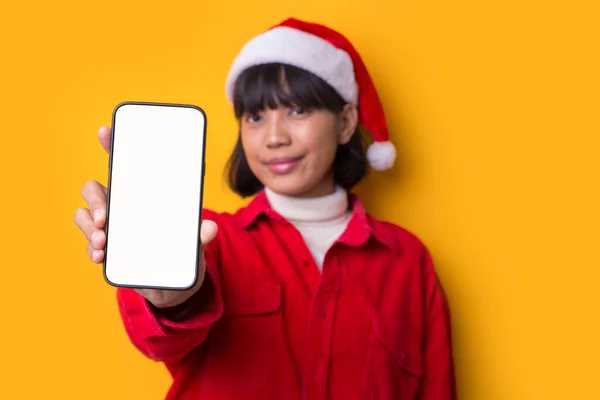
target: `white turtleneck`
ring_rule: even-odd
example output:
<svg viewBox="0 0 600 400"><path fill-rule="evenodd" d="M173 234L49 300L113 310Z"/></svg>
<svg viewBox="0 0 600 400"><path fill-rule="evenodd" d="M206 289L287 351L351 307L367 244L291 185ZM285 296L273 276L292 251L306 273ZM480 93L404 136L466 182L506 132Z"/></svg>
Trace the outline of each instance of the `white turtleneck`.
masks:
<svg viewBox="0 0 600 400"><path fill-rule="evenodd" d="M345 230L351 215L348 209L348 200L347 193L342 187L336 187L333 193L325 196L313 198L297 198L278 194L266 188L265 193L272 208L279 214L295 226L301 234L314 259L320 271L326 252Z"/></svg>

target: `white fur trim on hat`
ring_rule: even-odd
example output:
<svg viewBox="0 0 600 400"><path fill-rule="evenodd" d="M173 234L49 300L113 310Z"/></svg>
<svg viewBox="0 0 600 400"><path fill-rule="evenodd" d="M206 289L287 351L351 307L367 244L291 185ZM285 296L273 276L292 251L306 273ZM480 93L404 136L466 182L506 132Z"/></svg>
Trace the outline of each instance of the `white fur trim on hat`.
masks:
<svg viewBox="0 0 600 400"><path fill-rule="evenodd" d="M358 101L358 86L356 82L352 60L348 53L336 47L327 41L316 36L299 30L287 27L276 27L256 36L244 46L231 65L226 81L226 93L229 100L233 101L233 90L236 80L243 70L256 65L275 62L284 63L304 69L318 76L338 91L345 101L355 105Z"/></svg>
<svg viewBox="0 0 600 400"><path fill-rule="evenodd" d="M382 142L373 142L367 150L366 156L369 163L373 169L382 171L390 168L394 165L396 157L396 150L393 144L389 141L384 141Z"/></svg>

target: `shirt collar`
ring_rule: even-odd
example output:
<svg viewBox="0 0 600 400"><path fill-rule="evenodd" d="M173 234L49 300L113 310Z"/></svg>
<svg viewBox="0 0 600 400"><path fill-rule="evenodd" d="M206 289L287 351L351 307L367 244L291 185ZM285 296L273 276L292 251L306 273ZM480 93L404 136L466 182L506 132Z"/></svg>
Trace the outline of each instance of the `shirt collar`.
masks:
<svg viewBox="0 0 600 400"><path fill-rule="evenodd" d="M375 219L367 213L362 202L359 197L352 193L348 193L348 202L349 208L353 211L347 228L337 241L352 247L359 247L366 244L371 237L381 244L393 250L397 249L393 235L385 228L383 223ZM284 221L283 217L273 210L263 188L248 205L242 208L235 213L235 218L240 227L244 229L249 229L255 222L261 218L266 218L271 221L279 223Z"/></svg>

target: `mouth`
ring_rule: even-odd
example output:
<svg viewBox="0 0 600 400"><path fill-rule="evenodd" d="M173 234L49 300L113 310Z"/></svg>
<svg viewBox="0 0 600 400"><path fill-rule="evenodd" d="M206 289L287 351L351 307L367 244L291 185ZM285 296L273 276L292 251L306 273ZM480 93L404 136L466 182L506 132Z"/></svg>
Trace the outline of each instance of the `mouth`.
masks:
<svg viewBox="0 0 600 400"><path fill-rule="evenodd" d="M297 167L301 160L302 160L303 156L296 157L280 157L274 158L264 163L271 172L278 175L282 175L290 173Z"/></svg>

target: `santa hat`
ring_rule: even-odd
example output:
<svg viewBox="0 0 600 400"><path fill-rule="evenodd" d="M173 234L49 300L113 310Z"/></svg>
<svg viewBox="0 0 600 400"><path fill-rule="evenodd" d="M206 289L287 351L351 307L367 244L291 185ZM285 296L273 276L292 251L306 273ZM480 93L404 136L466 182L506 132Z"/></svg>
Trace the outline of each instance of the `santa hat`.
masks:
<svg viewBox="0 0 600 400"><path fill-rule="evenodd" d="M238 76L246 69L253 66L268 63L284 63L304 69L321 78L336 90L346 102L357 106L359 114L359 122L372 136L374 141L367 150L367 158L372 168L379 170L389 169L394 163L396 158L396 149L389 140L387 123L381 102L368 72L359 55L349 40L339 33L325 26L290 18L260 34L246 43L231 65L226 82L226 93L229 101L233 101L233 89Z"/></svg>

